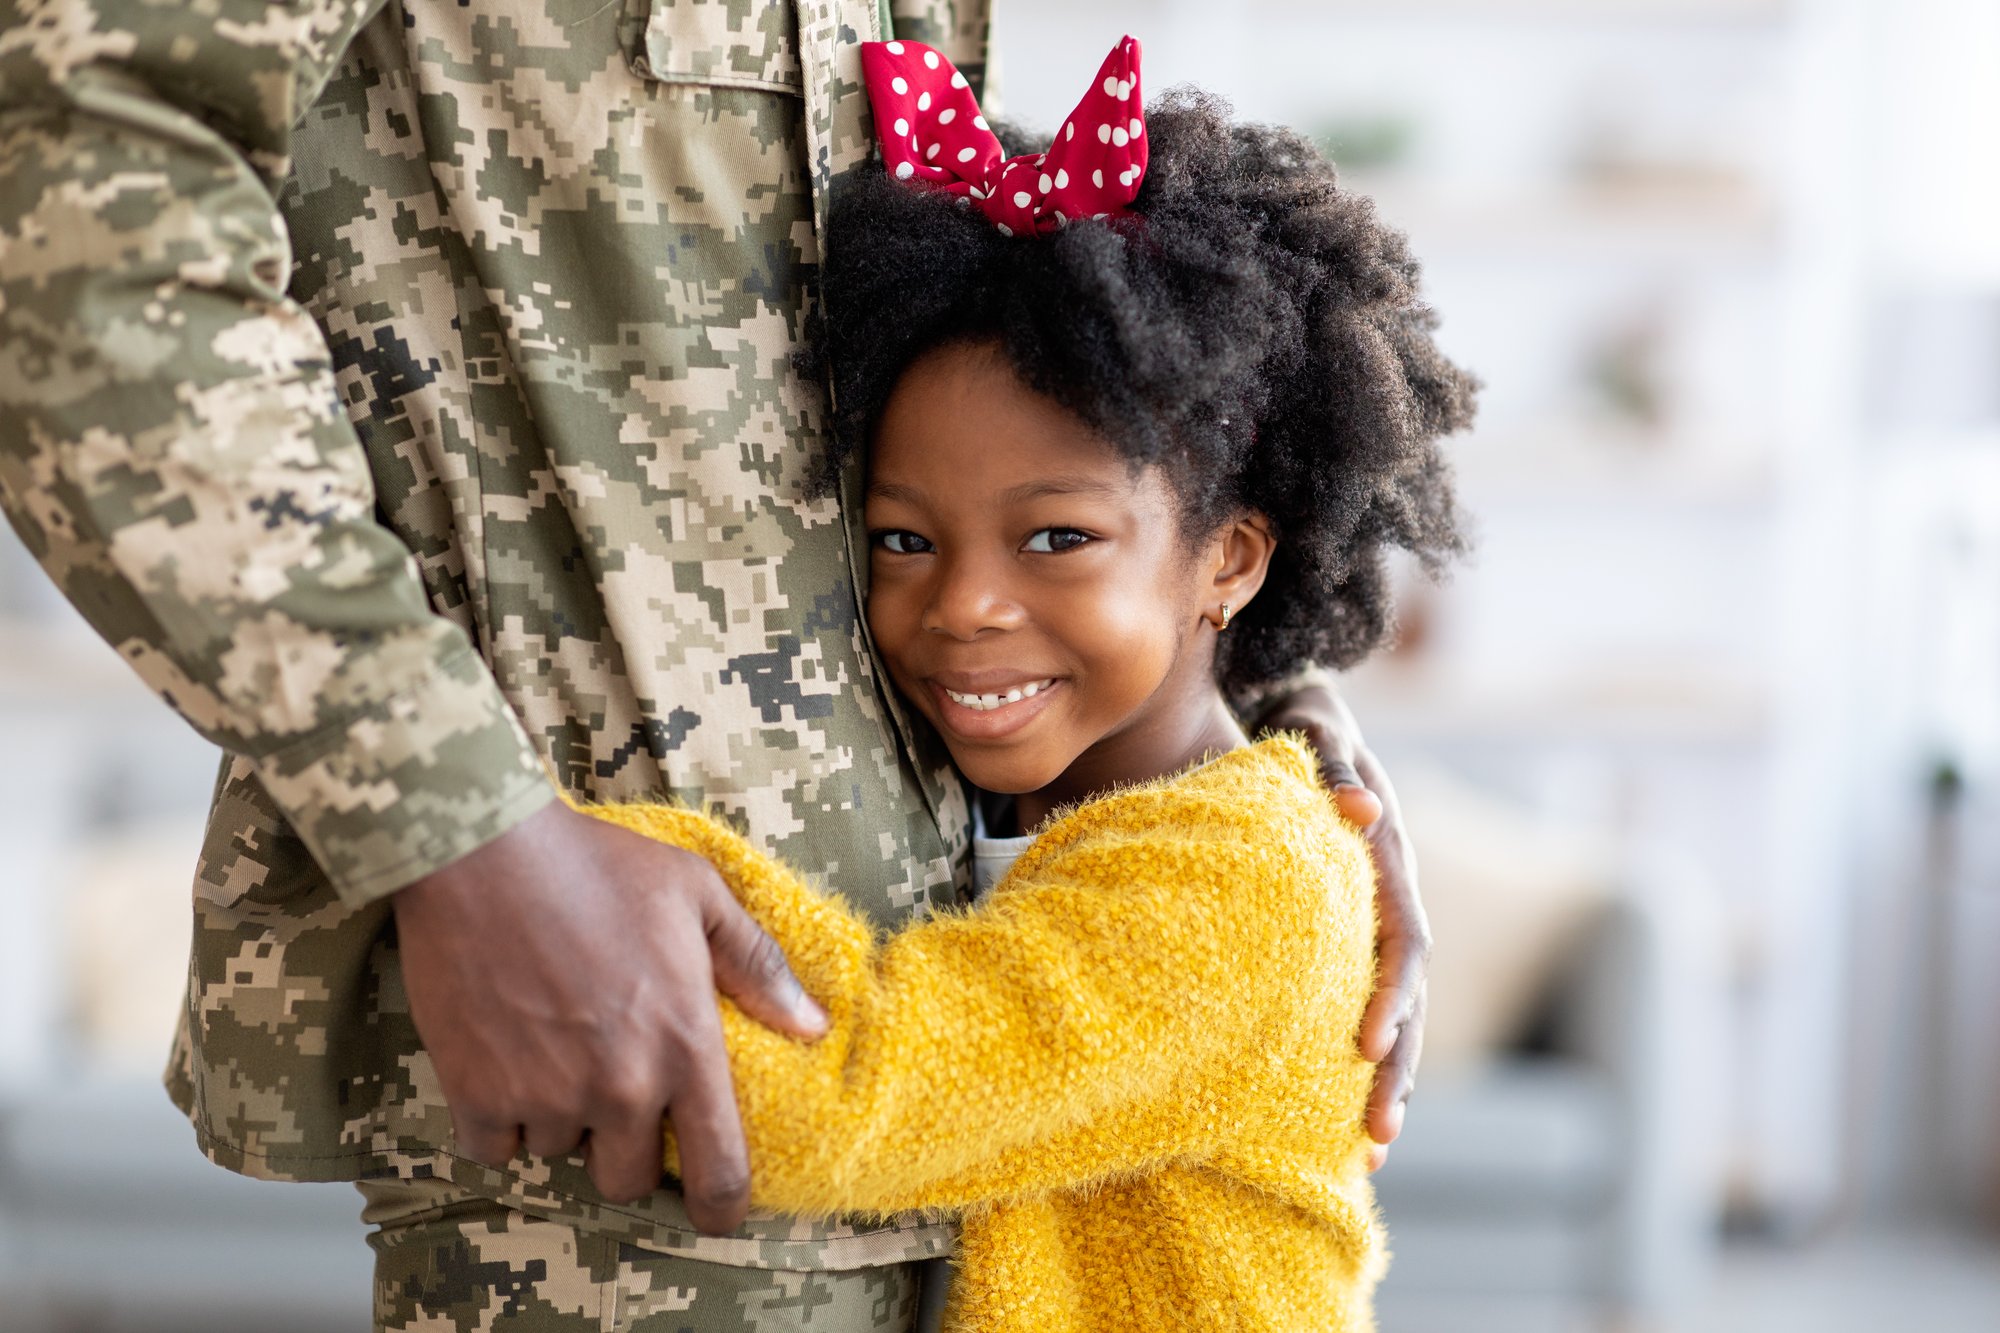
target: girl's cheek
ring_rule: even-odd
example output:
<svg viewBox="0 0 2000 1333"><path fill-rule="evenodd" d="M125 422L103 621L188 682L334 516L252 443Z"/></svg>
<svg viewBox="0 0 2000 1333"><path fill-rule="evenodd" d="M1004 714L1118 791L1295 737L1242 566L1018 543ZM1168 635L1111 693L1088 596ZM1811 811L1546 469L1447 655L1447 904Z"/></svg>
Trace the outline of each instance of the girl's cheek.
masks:
<svg viewBox="0 0 2000 1333"><path fill-rule="evenodd" d="M921 621L920 607L912 589L892 580L873 584L867 599L866 614L870 632L878 649L888 661L893 675L901 671L914 634Z"/></svg>

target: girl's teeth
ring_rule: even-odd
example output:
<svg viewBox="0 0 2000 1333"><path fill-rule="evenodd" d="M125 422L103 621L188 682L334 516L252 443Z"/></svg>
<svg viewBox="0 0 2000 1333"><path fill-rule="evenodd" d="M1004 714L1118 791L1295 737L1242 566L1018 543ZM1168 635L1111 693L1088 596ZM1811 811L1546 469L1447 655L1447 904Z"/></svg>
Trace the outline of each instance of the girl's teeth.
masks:
<svg viewBox="0 0 2000 1333"><path fill-rule="evenodd" d="M978 711L987 711L1034 696L1053 682L1040 681L1013 688L1004 693L976 694L962 694L952 691L946 691L950 698L962 706Z"/></svg>

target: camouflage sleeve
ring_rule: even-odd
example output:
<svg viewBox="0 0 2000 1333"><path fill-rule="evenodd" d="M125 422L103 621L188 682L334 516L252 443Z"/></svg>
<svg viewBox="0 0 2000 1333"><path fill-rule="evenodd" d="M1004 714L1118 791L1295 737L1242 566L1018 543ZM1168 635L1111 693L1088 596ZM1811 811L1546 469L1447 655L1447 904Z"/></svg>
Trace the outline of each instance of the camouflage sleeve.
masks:
<svg viewBox="0 0 2000 1333"><path fill-rule="evenodd" d="M554 794L525 734L466 634L430 610L410 551L374 517L374 490L363 451L336 398L330 356L317 326L283 294L292 256L271 192L286 170L290 132L350 40L383 0L162 4L136 0L0 0L0 506L39 562L102 636L207 739L243 755L346 899L376 898L461 855L542 807Z"/></svg>

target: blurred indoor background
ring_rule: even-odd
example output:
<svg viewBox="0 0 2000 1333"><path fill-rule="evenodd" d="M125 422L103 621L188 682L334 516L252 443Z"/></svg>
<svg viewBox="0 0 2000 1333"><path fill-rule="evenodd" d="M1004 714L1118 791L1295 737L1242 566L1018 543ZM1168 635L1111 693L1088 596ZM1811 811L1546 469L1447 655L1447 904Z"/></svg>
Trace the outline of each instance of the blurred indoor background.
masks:
<svg viewBox="0 0 2000 1333"><path fill-rule="evenodd" d="M1399 649L1351 676L1348 697L1401 792L1436 936L1428 1051L1406 1133L1378 1180L1397 1259L1381 1300L1383 1333L1633 1328L1699 1332L2000 1329L2000 67L2000 4L1973 0L999 0L1000 83L1008 116L1055 125L1117 35L1142 38L1150 91L1189 81L1315 136L1421 256L1447 349L1486 380L1479 427L1455 451L1479 550L1446 586L1409 586ZM8 536L0 548L0 1325L70 1329L363 1329L369 1267L350 1188L254 1186L205 1165L157 1086L183 978L188 884L216 758L83 627Z"/></svg>

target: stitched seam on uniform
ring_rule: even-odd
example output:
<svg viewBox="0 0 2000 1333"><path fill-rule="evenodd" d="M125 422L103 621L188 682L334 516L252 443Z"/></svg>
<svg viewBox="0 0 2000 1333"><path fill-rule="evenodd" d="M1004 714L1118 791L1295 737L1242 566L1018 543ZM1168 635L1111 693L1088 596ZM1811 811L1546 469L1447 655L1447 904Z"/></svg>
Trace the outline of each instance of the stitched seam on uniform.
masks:
<svg viewBox="0 0 2000 1333"><path fill-rule="evenodd" d="M263 1152L224 1138L214 1132L204 1116L193 1119L194 1127L205 1148L212 1145L244 1157L275 1164L338 1161L397 1152L414 1157L424 1155L477 1166L484 1166L442 1148L426 1146L419 1153L404 1149L357 1148L345 1152L319 1155ZM658 1222L644 1214L632 1212L612 1204L587 1200L548 1185L541 1185L549 1194L563 1201L586 1205L644 1225L679 1243L691 1244L702 1233ZM857 1230L854 1239L894 1236L926 1229L937 1224L930 1222L894 1224ZM825 1241L792 1241L771 1240L758 1243L782 1245L819 1245Z"/></svg>
<svg viewBox="0 0 2000 1333"><path fill-rule="evenodd" d="M645 77L653 82L676 85L755 90L785 94L803 99L803 93L801 84L756 78L752 76L724 76L650 72Z"/></svg>

